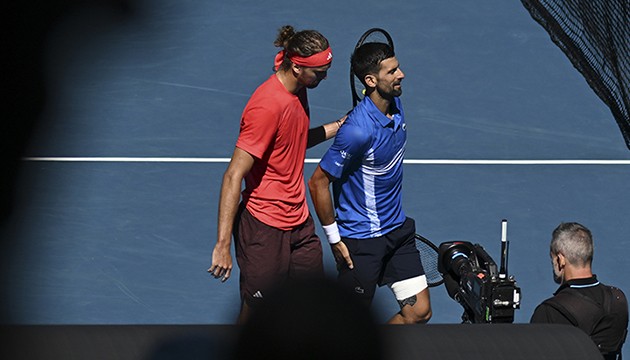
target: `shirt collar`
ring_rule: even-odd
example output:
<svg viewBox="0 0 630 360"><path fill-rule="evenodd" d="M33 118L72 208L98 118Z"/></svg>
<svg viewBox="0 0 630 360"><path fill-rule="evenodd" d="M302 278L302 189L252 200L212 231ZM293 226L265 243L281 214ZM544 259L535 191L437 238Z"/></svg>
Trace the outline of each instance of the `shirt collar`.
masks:
<svg viewBox="0 0 630 360"><path fill-rule="evenodd" d="M584 288L593 287L599 285L599 281L597 279L596 275L591 276L593 277L586 278L574 279L567 281L561 285L558 289L554 294L554 295L567 288Z"/></svg>
<svg viewBox="0 0 630 360"><path fill-rule="evenodd" d="M400 127L402 120L401 113L395 114L391 119L389 118L379 110L370 98L366 96L362 101L362 103L365 103L366 108L373 118L374 118L380 123L382 127L386 127L393 123L394 129L398 129ZM400 110L400 101L398 97L394 97L395 106Z"/></svg>

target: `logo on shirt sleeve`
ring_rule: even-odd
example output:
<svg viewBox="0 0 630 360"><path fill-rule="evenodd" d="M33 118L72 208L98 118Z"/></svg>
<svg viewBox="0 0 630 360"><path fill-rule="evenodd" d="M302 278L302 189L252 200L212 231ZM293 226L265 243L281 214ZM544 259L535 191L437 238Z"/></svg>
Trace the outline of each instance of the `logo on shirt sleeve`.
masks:
<svg viewBox="0 0 630 360"><path fill-rule="evenodd" d="M352 155L343 150L341 150L340 153L341 157L346 160L349 160L352 156Z"/></svg>
<svg viewBox="0 0 630 360"><path fill-rule="evenodd" d="M343 168L347 160L351 159L352 155L344 150L340 150L339 153L339 154L343 160L337 161L334 162L337 167Z"/></svg>

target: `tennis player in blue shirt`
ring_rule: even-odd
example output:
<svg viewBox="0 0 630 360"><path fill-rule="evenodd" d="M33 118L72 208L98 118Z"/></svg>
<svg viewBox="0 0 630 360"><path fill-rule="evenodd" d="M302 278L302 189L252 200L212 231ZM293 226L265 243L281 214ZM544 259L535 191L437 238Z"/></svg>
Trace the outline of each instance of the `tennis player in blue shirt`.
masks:
<svg viewBox="0 0 630 360"><path fill-rule="evenodd" d="M377 286L389 285L402 309L388 321L393 324L411 324L427 322L431 316L429 291L414 237L416 231L414 220L406 216L402 208L402 195L403 163L406 141L406 126L403 109L399 97L402 93L401 81L405 78L392 48L383 43L367 43L355 50L351 60L354 71L365 87L365 97L354 109L338 132L333 144L323 157L308 183L315 209L332 249L339 273L338 280L343 287L353 292L369 306L372 300ZM333 190L332 197L330 190L331 182Z"/></svg>

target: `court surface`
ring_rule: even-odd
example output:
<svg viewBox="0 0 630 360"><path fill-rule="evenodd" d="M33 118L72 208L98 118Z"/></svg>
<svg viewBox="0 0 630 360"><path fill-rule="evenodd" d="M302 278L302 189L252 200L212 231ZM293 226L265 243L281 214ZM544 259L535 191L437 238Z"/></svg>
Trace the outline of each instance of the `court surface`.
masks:
<svg viewBox="0 0 630 360"><path fill-rule="evenodd" d="M278 28L286 24L320 30L331 42L335 58L327 80L309 93L312 126L335 120L351 108L348 80L349 56L358 37L370 27L382 27L391 32L405 77L403 100L408 126L404 189L405 212L416 219L418 232L437 243L461 239L480 244L499 261L501 219L508 219L509 270L522 290L522 303L514 322L527 323L535 306L555 291L548 252L550 233L561 221L578 221L593 230L596 244L594 271L602 281L630 291L630 280L625 276L630 242L629 152L610 112L519 1L450 2L434 1L339 1L322 0L289 5L279 1L155 1L137 2L134 15L123 17L101 8L72 12L51 31L48 56L49 106L24 159L15 214L1 235L12 244L4 281L12 322L25 324L232 324L238 311L238 270L226 284L210 278L206 273L215 241L218 195L221 179L237 138L240 113L253 89L270 75L276 49L272 44ZM441 287L432 289L433 323L459 323L462 309ZM382 322L399 308L386 287L378 291L373 310ZM308 150L305 175L310 176L328 143ZM329 249L325 246L326 270L332 275L335 271Z"/></svg>

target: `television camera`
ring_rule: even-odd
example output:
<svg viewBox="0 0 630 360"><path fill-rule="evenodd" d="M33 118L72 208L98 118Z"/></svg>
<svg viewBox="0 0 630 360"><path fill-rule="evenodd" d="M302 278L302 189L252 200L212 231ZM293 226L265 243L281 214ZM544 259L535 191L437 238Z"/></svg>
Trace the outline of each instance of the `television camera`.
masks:
<svg viewBox="0 0 630 360"><path fill-rule="evenodd" d="M464 309L462 319L464 323L512 323L514 319L514 310L520 308L520 289L516 284L514 276L508 276L507 269L508 243L506 235L507 231L507 221L503 219L502 224L501 251L501 264L499 269L492 258L481 245L463 241L444 242L439 246L438 269L443 276L445 286L450 297L460 303Z"/></svg>

